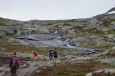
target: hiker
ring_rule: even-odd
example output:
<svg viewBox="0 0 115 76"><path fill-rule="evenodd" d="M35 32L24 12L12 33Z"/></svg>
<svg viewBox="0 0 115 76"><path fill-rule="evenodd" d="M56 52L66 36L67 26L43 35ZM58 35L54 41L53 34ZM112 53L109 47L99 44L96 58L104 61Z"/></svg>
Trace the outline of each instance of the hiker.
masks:
<svg viewBox="0 0 115 76"><path fill-rule="evenodd" d="M11 68L12 62L13 55L12 55L9 60L9 68Z"/></svg>
<svg viewBox="0 0 115 76"><path fill-rule="evenodd" d="M49 51L49 59L52 59L53 50L51 48Z"/></svg>
<svg viewBox="0 0 115 76"><path fill-rule="evenodd" d="M10 63L9 66L11 69L11 76L16 76L16 71L19 66L18 57L17 59L16 54L15 51L13 55L10 59Z"/></svg>
<svg viewBox="0 0 115 76"><path fill-rule="evenodd" d="M57 61L57 53L56 48L54 52L53 51L54 57L54 63L58 62Z"/></svg>
<svg viewBox="0 0 115 76"><path fill-rule="evenodd" d="M33 60L36 61L37 59L37 54L39 54L35 51L34 50L33 56Z"/></svg>

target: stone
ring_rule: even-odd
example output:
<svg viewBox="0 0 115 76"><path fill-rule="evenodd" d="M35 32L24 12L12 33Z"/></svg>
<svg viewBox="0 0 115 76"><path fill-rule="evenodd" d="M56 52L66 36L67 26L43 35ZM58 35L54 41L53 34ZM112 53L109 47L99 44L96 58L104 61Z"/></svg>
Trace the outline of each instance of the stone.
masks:
<svg viewBox="0 0 115 76"><path fill-rule="evenodd" d="M105 32L111 30L107 27L102 28L101 30Z"/></svg>
<svg viewBox="0 0 115 76"><path fill-rule="evenodd" d="M111 25L115 26L115 21L114 21L110 23L113 24Z"/></svg>
<svg viewBox="0 0 115 76"><path fill-rule="evenodd" d="M104 14L109 14L111 12L115 11L115 7L114 7L110 9Z"/></svg>
<svg viewBox="0 0 115 76"><path fill-rule="evenodd" d="M90 22L90 26L91 24L92 26L97 24L97 23L100 21L94 18L91 18Z"/></svg>
<svg viewBox="0 0 115 76"><path fill-rule="evenodd" d="M12 38L11 38L6 42L12 43L16 43L17 42L16 39Z"/></svg>
<svg viewBox="0 0 115 76"><path fill-rule="evenodd" d="M108 38L112 38L115 37L115 35L113 34L108 34L107 36Z"/></svg>
<svg viewBox="0 0 115 76"><path fill-rule="evenodd" d="M92 73L89 73L84 76L92 76Z"/></svg>

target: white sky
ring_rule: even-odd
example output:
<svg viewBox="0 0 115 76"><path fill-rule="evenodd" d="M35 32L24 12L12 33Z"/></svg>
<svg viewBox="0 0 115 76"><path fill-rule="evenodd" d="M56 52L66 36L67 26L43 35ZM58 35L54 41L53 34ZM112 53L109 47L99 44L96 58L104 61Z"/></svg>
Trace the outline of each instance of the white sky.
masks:
<svg viewBox="0 0 115 76"><path fill-rule="evenodd" d="M30 20L36 19L41 20L52 20L69 19L86 18L90 17L107 12L110 8L115 7L115 0L0 0L0 17L12 19L21 20L25 21Z"/></svg>

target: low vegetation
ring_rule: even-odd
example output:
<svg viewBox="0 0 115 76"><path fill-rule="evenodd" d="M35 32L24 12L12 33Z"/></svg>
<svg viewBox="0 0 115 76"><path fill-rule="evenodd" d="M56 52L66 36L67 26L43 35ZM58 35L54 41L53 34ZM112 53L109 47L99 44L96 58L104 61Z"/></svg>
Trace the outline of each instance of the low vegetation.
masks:
<svg viewBox="0 0 115 76"><path fill-rule="evenodd" d="M108 64L103 64L99 62L96 62L92 60L82 63L67 63L62 65L62 63L60 66L60 64L49 67L49 66L45 68L40 68L41 70L41 72L33 74L35 75L33 76L85 76L87 73L102 69L110 67ZM94 75L97 76L101 76L99 75Z"/></svg>

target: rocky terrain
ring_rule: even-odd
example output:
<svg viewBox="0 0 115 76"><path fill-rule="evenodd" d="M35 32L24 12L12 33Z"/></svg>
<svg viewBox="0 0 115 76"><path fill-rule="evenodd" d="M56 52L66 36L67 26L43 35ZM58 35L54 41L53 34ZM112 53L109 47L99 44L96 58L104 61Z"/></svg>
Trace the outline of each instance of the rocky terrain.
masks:
<svg viewBox="0 0 115 76"><path fill-rule="evenodd" d="M0 75L7 76L9 76L8 60L11 55L14 51L16 51L20 60L21 64L19 69L17 73L18 75L19 76L35 76L39 75L40 72L49 66L51 67L54 66L53 60L49 60L48 55L48 51L51 47L52 49L57 48L58 50L59 56L56 67L55 71L45 76L52 76L50 75L57 76L54 72L58 71L57 68L62 68L57 66L71 65L68 63L75 64L73 63L85 65L83 63L91 64L93 65L90 61L94 62L103 66L104 67L98 68L96 70L96 67L86 72L83 72L81 76L100 76L97 74L104 74L109 73L113 76L114 76L115 72L114 66L115 64L115 58L114 60L115 50L115 13L110 13L115 11L115 8L112 8L103 14L97 15L90 18L77 19L59 20L40 20L20 21L2 18L0 18L0 59L1 57L0 64L1 64L0 69ZM39 61L35 62L32 60L32 53L30 53L34 50L37 50L39 53L38 60ZM102 63L107 63L107 65L106 66ZM70 76L76 76L77 74L73 75ZM39 67L40 68L43 67L40 71ZM1 59L5 58L4 59L4 60ZM4 61L4 63L1 62ZM60 76L62 75L57 75ZM108 76L110 75L105 75Z"/></svg>

